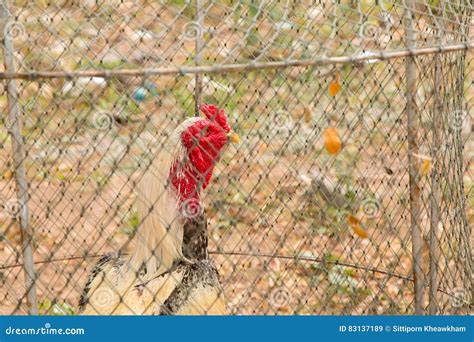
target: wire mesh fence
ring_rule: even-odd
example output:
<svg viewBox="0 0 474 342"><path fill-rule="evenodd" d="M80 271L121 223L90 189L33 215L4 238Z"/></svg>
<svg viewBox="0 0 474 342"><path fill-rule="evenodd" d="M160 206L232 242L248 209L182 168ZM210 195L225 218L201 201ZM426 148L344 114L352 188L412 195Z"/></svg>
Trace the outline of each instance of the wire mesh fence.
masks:
<svg viewBox="0 0 474 342"><path fill-rule="evenodd" d="M153 164L159 155L177 153L174 132L185 119L199 114L200 103L213 103L225 109L229 126L240 135L240 143L226 145L215 165L212 183L201 192L194 215L179 215L169 223L184 226L184 250L192 221L204 214L209 255L203 258L219 274L218 284L205 285L223 290L225 314L466 314L472 307L472 225L474 218L474 151L472 138L472 3L468 1L219 1L103 1L2 1L3 64L0 103L2 110L0 204L0 314L79 314L78 303L91 271L96 277L83 304L92 299L88 313L182 313L170 298L186 290L185 302L200 300L183 277L200 260L168 267L165 272L174 286L156 282L157 272L147 268L130 270L131 286L94 295L98 280L108 283L92 271L98 260L122 270L137 243L147 244L145 215L141 215L139 186L148 175L162 186L155 203L149 203L149 212L175 213L176 199L168 199L172 207L155 208L171 190L169 164ZM129 302L141 302L148 293L151 307L135 307ZM198 270L192 274L198 284L208 278ZM117 257L102 258L116 252Z"/></svg>

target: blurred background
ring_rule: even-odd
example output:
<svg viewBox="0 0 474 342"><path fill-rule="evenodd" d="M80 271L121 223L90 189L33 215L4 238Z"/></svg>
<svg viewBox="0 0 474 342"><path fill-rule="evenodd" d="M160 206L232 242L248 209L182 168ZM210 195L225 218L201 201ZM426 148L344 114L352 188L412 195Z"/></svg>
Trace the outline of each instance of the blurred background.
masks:
<svg viewBox="0 0 474 342"><path fill-rule="evenodd" d="M240 134L241 142L226 149L204 198L209 222L210 253L218 268L230 314L467 314L472 307L472 229L474 214L473 69L472 2L459 0L393 1L273 1L180 1L59 0L1 1L3 46L0 93L0 314L28 314L34 288L40 314L73 315L87 276L99 256L119 250L127 254L129 241L140 224L136 211L134 187L145 171L145 166L180 121L196 114L196 105L204 101L226 108L232 128Z"/></svg>

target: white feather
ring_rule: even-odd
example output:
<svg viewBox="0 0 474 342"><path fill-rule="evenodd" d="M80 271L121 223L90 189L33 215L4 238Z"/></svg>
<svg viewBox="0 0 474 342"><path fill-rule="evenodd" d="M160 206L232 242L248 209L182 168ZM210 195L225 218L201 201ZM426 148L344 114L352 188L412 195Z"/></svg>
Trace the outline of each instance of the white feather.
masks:
<svg viewBox="0 0 474 342"><path fill-rule="evenodd" d="M169 172L174 161L183 161L186 153L185 148L181 142L181 133L202 118L194 117L186 120L178 126L168 140L167 147L158 152L138 187L137 204L138 213L141 223L135 238L135 245L129 263L133 270L138 271L142 265L146 265L148 272L155 275L170 269L174 262L182 257L182 250L183 228L182 216L178 209L177 202L177 195L169 182Z"/></svg>

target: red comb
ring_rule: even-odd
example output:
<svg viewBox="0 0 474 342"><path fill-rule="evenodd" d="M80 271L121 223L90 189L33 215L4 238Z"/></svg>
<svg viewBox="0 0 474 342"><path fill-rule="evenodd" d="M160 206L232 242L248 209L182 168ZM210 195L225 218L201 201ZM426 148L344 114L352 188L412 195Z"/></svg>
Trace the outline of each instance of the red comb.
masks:
<svg viewBox="0 0 474 342"><path fill-rule="evenodd" d="M222 128L226 131L224 132L229 132L230 128L227 122L227 118L226 118L224 109L220 109L216 106L212 104L202 104L201 106L201 110L206 117L208 119L217 123Z"/></svg>

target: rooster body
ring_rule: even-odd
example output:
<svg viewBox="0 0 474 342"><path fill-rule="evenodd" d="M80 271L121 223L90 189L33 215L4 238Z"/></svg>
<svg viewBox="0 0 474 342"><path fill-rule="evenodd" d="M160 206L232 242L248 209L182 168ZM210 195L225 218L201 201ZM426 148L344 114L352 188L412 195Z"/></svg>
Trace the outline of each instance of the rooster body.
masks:
<svg viewBox="0 0 474 342"><path fill-rule="evenodd" d="M163 273L154 275L147 280L145 275L135 277L134 273L124 271L125 259L112 255L106 255L96 264L86 285L79 304L84 315L186 315L202 315L207 314L216 315L225 314L225 301L217 270L212 261L207 258L190 263L181 261Z"/></svg>
<svg viewBox="0 0 474 342"><path fill-rule="evenodd" d="M225 314L225 301L217 270L207 253L207 222L200 203L200 190L206 188L210 181L213 169L221 150L226 143L230 130L223 111L213 106L203 105L202 110L207 119L197 117L188 119L178 127L170 138L169 146L162 149L139 185L137 199L141 224L135 237L135 245L130 256L106 255L97 262L90 275L79 302L79 311L85 315L160 315Z"/></svg>

